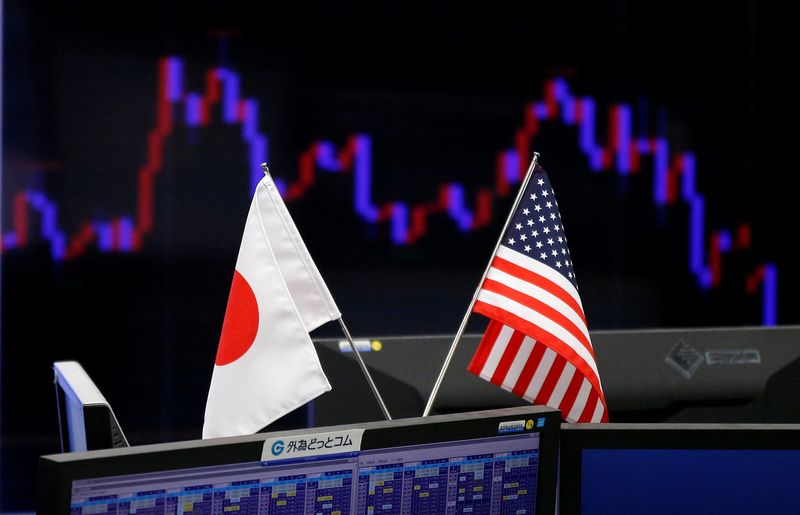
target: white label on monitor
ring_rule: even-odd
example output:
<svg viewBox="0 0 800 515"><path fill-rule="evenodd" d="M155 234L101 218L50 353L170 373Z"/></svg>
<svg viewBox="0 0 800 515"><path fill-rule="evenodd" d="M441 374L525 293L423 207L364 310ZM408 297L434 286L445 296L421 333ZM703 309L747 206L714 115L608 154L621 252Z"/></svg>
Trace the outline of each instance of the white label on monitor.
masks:
<svg viewBox="0 0 800 515"><path fill-rule="evenodd" d="M526 428L526 420L517 420L511 421L501 422L498 427L498 433L501 434L521 432L525 430ZM533 423L531 423L531 427L533 427ZM529 427L526 429L531 429Z"/></svg>
<svg viewBox="0 0 800 515"><path fill-rule="evenodd" d="M270 438L265 441L262 451L261 461L266 463L273 462L323 456L337 454L345 454L360 451L364 429L353 429L353 430Z"/></svg>
<svg viewBox="0 0 800 515"><path fill-rule="evenodd" d="M368 352L372 350L372 342L367 339L357 339L352 342L358 352ZM352 348L347 340L343 340L339 341L339 351L345 353L352 352Z"/></svg>

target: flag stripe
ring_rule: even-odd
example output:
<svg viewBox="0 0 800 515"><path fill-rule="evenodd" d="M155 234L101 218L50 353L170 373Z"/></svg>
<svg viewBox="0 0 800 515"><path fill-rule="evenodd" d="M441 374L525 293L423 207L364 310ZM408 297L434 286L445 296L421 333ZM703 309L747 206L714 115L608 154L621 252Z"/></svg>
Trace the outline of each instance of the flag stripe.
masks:
<svg viewBox="0 0 800 515"><path fill-rule="evenodd" d="M480 302L476 302L475 311L489 317L503 322L532 337L551 348L559 354L570 360L592 384L594 390L602 397L602 389L593 359L589 364L582 356L576 353L571 347L551 334L527 320L505 310Z"/></svg>
<svg viewBox="0 0 800 515"><path fill-rule="evenodd" d="M593 423L604 421L605 413L604 406L602 402L598 402L596 406L595 410L591 418L591 422L595 422Z"/></svg>
<svg viewBox="0 0 800 515"><path fill-rule="evenodd" d="M517 278L543 290L547 292L564 304L569 306L570 310L576 313L585 326L585 316L582 307L569 292L565 291L561 285L550 279L510 261L497 256L493 261L491 266L495 269Z"/></svg>
<svg viewBox="0 0 800 515"><path fill-rule="evenodd" d="M561 401L560 406L563 417L567 418L568 414L571 412L577 396L580 389L585 380L585 377L577 371L572 377L569 385L566 390L565 394Z"/></svg>
<svg viewBox="0 0 800 515"><path fill-rule="evenodd" d="M558 379L548 400L544 404L551 406L560 406L569 385L575 373L575 367L567 361L565 364L561 374Z"/></svg>
<svg viewBox="0 0 800 515"><path fill-rule="evenodd" d="M577 290L573 284L557 271L546 265L501 245L497 252L496 256L502 259L517 265L524 269L532 272L553 282L557 285L575 301L580 308L579 312L583 313L583 307Z"/></svg>
<svg viewBox="0 0 800 515"><path fill-rule="evenodd" d="M592 375L598 376L593 356L580 341L575 338L571 333L550 319L531 309L508 298L495 293L483 290L479 294L474 311L496 319L519 330L524 332L560 352L562 347L569 350L569 353L577 356L588 365ZM586 375L591 375L587 370Z"/></svg>
<svg viewBox="0 0 800 515"><path fill-rule="evenodd" d="M503 326L490 352L486 362L482 368L480 376L484 379L490 381L501 359L507 345L514 331L511 327Z"/></svg>
<svg viewBox="0 0 800 515"><path fill-rule="evenodd" d="M492 292L507 298L516 303L536 312L550 320L570 333L572 337L580 343L593 358L594 356L593 349L587 335L569 319L560 312L537 299L533 298L506 285L492 280L488 280L484 282L483 291Z"/></svg>
<svg viewBox="0 0 800 515"><path fill-rule="evenodd" d="M504 325L496 320L490 320L484 335L474 356L468 367L468 371L473 373L479 375L487 360L498 334Z"/></svg>
<svg viewBox="0 0 800 515"><path fill-rule="evenodd" d="M592 392L589 397L585 406L578 419L579 422L591 422L591 416L594 412L596 407L599 402L599 397L596 392Z"/></svg>
<svg viewBox="0 0 800 515"><path fill-rule="evenodd" d="M591 385L586 378L583 378L581 384L579 392L569 412L565 418L569 422L575 422L580 421L580 417L585 407L591 391Z"/></svg>
<svg viewBox="0 0 800 515"><path fill-rule="evenodd" d="M526 335L518 331L513 331L508 343L505 347L503 354L492 376L491 381L494 384L499 386L503 384L504 380L521 345Z"/></svg>
<svg viewBox="0 0 800 515"><path fill-rule="evenodd" d="M522 397L525 393L537 369L542 366L542 359L546 350L548 350L547 346L539 342L532 340L534 343L531 353L512 391L516 395Z"/></svg>
<svg viewBox="0 0 800 515"><path fill-rule="evenodd" d="M560 378L565 366L567 362L563 356L556 354L556 358L551 366L538 394L536 397L535 402L541 404L547 404L546 400L551 397L557 383Z"/></svg>
<svg viewBox="0 0 800 515"><path fill-rule="evenodd" d="M507 391L512 391L516 385L522 371L527 363L535 342L534 340L524 335L524 333L518 332L523 338L522 343L514 358L512 363L503 381L502 385Z"/></svg>
<svg viewBox="0 0 800 515"><path fill-rule="evenodd" d="M556 352L542 344L542 347L547 347L542 358L541 363L535 372L523 396L527 401L534 403L542 387L557 356Z"/></svg>
<svg viewBox="0 0 800 515"><path fill-rule="evenodd" d="M563 298L559 297L558 292L563 293L555 284L549 281L544 281L540 284L519 276L515 271L506 270L493 265L487 274L487 278L504 284L551 307L561 313L583 332L587 340L590 340L585 319L582 312L574 303L565 302ZM501 260L496 260L496 263L505 263Z"/></svg>

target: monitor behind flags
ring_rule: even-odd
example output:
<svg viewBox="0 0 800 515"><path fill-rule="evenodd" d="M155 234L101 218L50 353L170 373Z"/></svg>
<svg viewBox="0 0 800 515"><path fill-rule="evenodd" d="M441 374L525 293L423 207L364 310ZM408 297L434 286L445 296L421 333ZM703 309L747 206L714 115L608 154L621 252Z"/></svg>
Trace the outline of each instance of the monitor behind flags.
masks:
<svg viewBox="0 0 800 515"><path fill-rule="evenodd" d="M53 363L55 376L56 396L61 443L63 452L83 451L124 447L129 447L128 442L109 404L81 365L75 361L63 361Z"/></svg>

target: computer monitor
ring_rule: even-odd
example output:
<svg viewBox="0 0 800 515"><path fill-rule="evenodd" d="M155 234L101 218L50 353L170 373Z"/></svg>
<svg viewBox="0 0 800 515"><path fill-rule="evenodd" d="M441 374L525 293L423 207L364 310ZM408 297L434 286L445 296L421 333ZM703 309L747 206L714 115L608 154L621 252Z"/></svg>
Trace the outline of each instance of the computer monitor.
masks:
<svg viewBox="0 0 800 515"><path fill-rule="evenodd" d="M592 331L591 335L611 419L615 422L726 423L800 423L800 326L732 327L599 331ZM453 339L453 335L419 335L396 337L373 337L356 342L392 414L415 416L422 412ZM314 411L310 415L317 425L351 423L361 420L377 420L381 415L346 341L339 339L319 339L315 341L322 364L335 389L314 401ZM434 411L440 414L524 405L526 401L466 371L481 339L482 334L466 334L461 339L435 402Z"/></svg>
<svg viewBox="0 0 800 515"><path fill-rule="evenodd" d="M53 363L55 377L56 397L62 451L69 452L124 447L128 447L128 442L109 404L86 372L77 361L63 361Z"/></svg>
<svg viewBox="0 0 800 515"><path fill-rule="evenodd" d="M556 501L559 412L537 406L469 413L252 435L248 436L135 447L124 449L44 456L40 460L40 513L100 514L105 513L271 513L316 514L517 513L521 514L554 513Z"/></svg>
<svg viewBox="0 0 800 515"><path fill-rule="evenodd" d="M797 513L800 506L795 485L800 484L800 425L638 424L563 424L561 435L560 511L561 515L578 514L634 513L663 514L688 513L748 513L771 514Z"/></svg>

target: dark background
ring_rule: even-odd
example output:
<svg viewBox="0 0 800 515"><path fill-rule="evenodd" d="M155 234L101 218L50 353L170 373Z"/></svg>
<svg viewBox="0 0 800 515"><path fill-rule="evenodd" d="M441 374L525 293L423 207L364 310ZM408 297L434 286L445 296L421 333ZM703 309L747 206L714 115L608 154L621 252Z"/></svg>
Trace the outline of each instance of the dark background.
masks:
<svg viewBox="0 0 800 515"><path fill-rule="evenodd" d="M652 164L646 158L640 175L622 179L613 171L592 175L577 145L577 131L558 122L545 123L531 147L540 152L557 193L591 329L761 324L761 297L744 292L745 277L761 262L775 263L779 273L778 323L800 323L795 225L796 84L787 79L796 65L794 34L786 2L751 1L465 2L454 4L293 1L261 2L140 2L124 4L4 0L2 231L10 231L13 193L28 188L42 189L59 204L59 225L73 235L83 221L134 213L137 170L146 160L146 136L155 124L157 61L167 55L185 59L184 90L202 92L204 71L217 66L231 67L242 76L242 94L260 101L260 130L269 136L270 168L289 182L296 176L298 155L321 138L342 146L351 134L364 133L373 139L374 202L434 200L440 184L460 181L469 191L493 185L496 153L511 147L527 101L542 100L545 79L567 77L573 93L597 100L599 141L605 141L605 114L612 103L625 102L634 108L634 134L666 135L673 152L692 151L697 155L697 188L706 198L706 231L752 224L752 248L725 256L720 287L707 291L698 287L688 268L686 205L655 208L652 199ZM55 262L34 230L27 248L3 252L0 358L0 510L32 509L36 455L58 451L51 363L64 358L80 360L109 400L132 443L144 443L197 438L233 268L248 204L249 167L239 127L222 125L216 112L210 128L189 129L178 120L155 185L155 226L140 253L101 253L91 244L88 253L70 262ZM497 200L492 227L463 235L444 214L430 219L430 234L412 246L392 246L386 225L366 226L352 213L351 176L321 174L319 184L289 208L355 336L454 333L489 256L511 198ZM314 335L339 335L332 323ZM485 321L474 319L468 329L480 332Z"/></svg>

